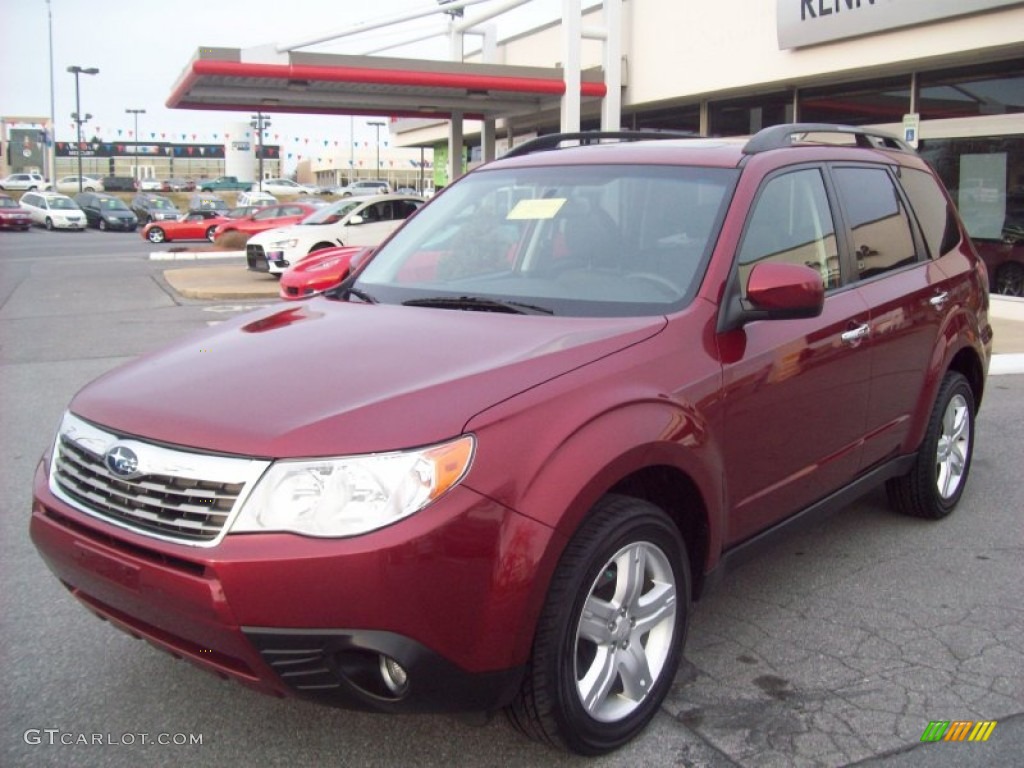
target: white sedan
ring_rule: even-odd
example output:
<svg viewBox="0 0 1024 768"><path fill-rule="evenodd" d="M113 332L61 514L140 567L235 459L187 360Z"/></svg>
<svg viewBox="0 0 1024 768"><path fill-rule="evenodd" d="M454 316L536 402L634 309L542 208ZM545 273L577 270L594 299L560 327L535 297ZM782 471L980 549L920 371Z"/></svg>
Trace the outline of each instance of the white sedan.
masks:
<svg viewBox="0 0 1024 768"><path fill-rule="evenodd" d="M318 190L312 187L307 186L288 179L280 178L274 178L270 179L265 179L262 183L258 183L252 188L256 191L260 191L268 193L272 195L308 195L317 194Z"/></svg>
<svg viewBox="0 0 1024 768"><path fill-rule="evenodd" d="M71 195L79 193L80 191L89 192L100 192L104 191L103 181L98 178L84 175L80 177L76 175L60 177L55 184L56 191L62 194ZM81 178L81 190L79 187L79 178Z"/></svg>
<svg viewBox="0 0 1024 768"><path fill-rule="evenodd" d="M251 237L246 246L248 268L254 271L281 274L290 266L315 251L340 246L375 246L381 243L426 201L419 196L395 194L345 198L318 210L298 224L266 231Z"/></svg>

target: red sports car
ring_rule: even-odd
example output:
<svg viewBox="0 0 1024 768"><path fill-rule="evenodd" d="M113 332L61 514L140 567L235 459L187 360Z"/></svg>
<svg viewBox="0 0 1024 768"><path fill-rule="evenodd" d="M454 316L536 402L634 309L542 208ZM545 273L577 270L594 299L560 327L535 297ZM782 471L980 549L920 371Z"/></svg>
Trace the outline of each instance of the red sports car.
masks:
<svg viewBox="0 0 1024 768"><path fill-rule="evenodd" d="M0 194L0 229L9 228L16 229L28 230L32 223L29 212L23 208L20 207L19 203L9 196L4 194Z"/></svg>
<svg viewBox="0 0 1024 768"><path fill-rule="evenodd" d="M344 246L319 250L309 255L285 271L280 278L280 297L287 300L296 300L305 298L336 285L348 276L353 268L373 252L373 248L361 246Z"/></svg>
<svg viewBox="0 0 1024 768"><path fill-rule="evenodd" d="M144 227L141 232L142 237L153 243L159 243L177 240L207 240L212 242L218 225L225 221L224 211L214 210L193 210L180 216L176 221L167 221L151 222Z"/></svg>
<svg viewBox="0 0 1024 768"><path fill-rule="evenodd" d="M248 216L240 218L233 218L220 224L214 234L214 239L228 233L236 231L251 235L273 228L287 226L297 223L327 203L323 201L284 203L266 206L258 209Z"/></svg>

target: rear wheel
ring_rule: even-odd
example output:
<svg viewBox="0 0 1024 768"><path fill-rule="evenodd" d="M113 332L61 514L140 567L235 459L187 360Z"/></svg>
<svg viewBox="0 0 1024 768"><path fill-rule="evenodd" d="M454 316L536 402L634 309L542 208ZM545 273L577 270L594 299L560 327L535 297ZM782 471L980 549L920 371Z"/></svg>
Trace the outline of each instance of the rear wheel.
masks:
<svg viewBox="0 0 1024 768"><path fill-rule="evenodd" d="M931 415L926 433L913 467L906 475L889 480L886 487L891 505L901 513L922 518L939 519L951 513L961 497L968 477L973 451L975 404L973 392L965 377L958 372L950 371L944 377Z"/></svg>
<svg viewBox="0 0 1024 768"><path fill-rule="evenodd" d="M685 637L689 610L690 574L685 547L677 529L660 509L642 500L610 495L601 500L568 545L558 565L536 631L532 655L521 690L507 712L513 725L530 737L583 754L596 755L616 749L637 735L656 713L676 674Z"/></svg>
<svg viewBox="0 0 1024 768"><path fill-rule="evenodd" d="M146 232L146 236L149 241L153 243L160 243L164 242L166 238L165 233L160 227L153 227Z"/></svg>

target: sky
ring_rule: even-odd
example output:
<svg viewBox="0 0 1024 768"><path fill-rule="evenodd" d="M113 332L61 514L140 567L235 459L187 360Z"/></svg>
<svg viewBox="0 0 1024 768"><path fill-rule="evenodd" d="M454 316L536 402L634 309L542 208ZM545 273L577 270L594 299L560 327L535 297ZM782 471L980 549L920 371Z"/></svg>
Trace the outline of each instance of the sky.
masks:
<svg viewBox="0 0 1024 768"><path fill-rule="evenodd" d="M244 112L168 109L163 105L197 49L203 46L245 48L272 43L289 43L314 38L329 32L436 7L435 0L131 0L3 0L0 27L0 114L3 118L51 116L50 31L52 23L53 99L57 141L74 140L76 133L71 113L75 111L75 77L66 70L71 65L101 70L95 76L79 75L81 111L94 116L82 129L87 138L132 140L136 118L125 109L145 109L138 117L138 133L142 140L216 142L238 122L251 118ZM283 152L329 141L348 141L351 123L356 141L375 140L377 130L366 125L366 118L272 115L267 141L281 145ZM359 36L303 49L312 52L357 54L443 26L448 17L437 15L400 25L390 31L370 31ZM562 0L534 0L496 19L499 38L559 18ZM381 55L441 59L447 55L447 40L440 38L386 51ZM496 3L492 0L466 9L467 17L475 16ZM467 51L474 48L473 38L467 38Z"/></svg>

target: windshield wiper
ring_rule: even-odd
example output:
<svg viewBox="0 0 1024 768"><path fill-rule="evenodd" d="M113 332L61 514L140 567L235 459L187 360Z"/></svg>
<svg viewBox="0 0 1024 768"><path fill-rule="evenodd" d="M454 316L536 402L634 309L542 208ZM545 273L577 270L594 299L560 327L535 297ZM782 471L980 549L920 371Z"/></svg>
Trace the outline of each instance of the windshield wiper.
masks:
<svg viewBox="0 0 1024 768"><path fill-rule="evenodd" d="M519 302L472 296L441 296L419 299L411 299L401 303L406 306L431 307L479 311L501 312L515 314L539 314L554 315L554 310L545 307Z"/></svg>
<svg viewBox="0 0 1024 768"><path fill-rule="evenodd" d="M352 275L337 285L325 290L322 295L330 299L337 299L348 300L352 295L368 304L376 304L380 301L372 295L354 286L356 276Z"/></svg>

